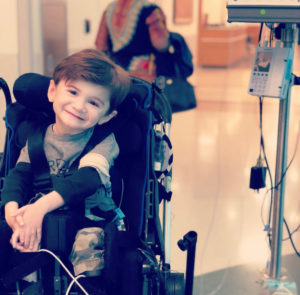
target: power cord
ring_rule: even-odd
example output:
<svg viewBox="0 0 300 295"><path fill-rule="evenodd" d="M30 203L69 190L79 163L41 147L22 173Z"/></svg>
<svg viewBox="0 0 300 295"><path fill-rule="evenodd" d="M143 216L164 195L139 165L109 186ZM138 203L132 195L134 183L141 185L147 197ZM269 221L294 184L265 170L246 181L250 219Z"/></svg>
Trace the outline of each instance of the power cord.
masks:
<svg viewBox="0 0 300 295"><path fill-rule="evenodd" d="M260 139L260 153L259 157L261 158L261 153L263 154L263 158L266 165L267 171L269 176L271 188L269 191L271 192L268 220L267 224L268 225L264 224L264 230L268 232L267 233L269 241L269 245L271 244L270 231L271 215L273 204L273 179L268 160L265 149L262 121L263 121L263 98L259 96L259 119Z"/></svg>
<svg viewBox="0 0 300 295"><path fill-rule="evenodd" d="M262 35L262 31L264 23L261 23L260 26L260 28L258 40L258 45L260 46L261 37Z"/></svg>
<svg viewBox="0 0 300 295"><path fill-rule="evenodd" d="M291 242L293 248L297 256L300 257L300 253L297 249L294 243L291 232L290 231L289 227L285 219L285 217L283 220L287 230L289 238Z"/></svg>
<svg viewBox="0 0 300 295"><path fill-rule="evenodd" d="M291 236L295 233L299 231L300 229L300 224L291 232ZM282 240L285 241L289 239L289 236L285 238Z"/></svg>
<svg viewBox="0 0 300 295"><path fill-rule="evenodd" d="M300 124L299 122L298 127L296 143L293 155L290 161L281 177L280 181L275 185L273 189L277 189L279 185L280 185L284 178L286 174L288 169L289 169L291 165L294 160L297 153L298 146L300 137Z"/></svg>
<svg viewBox="0 0 300 295"><path fill-rule="evenodd" d="M78 284L78 281L77 280L82 277L86 277L86 276L82 274L77 276L71 281L71 282L68 287L65 295L68 295L74 283L77 282Z"/></svg>
<svg viewBox="0 0 300 295"><path fill-rule="evenodd" d="M272 206L273 206L273 195L274 189L277 189L284 179L288 170L293 162L296 156L300 137L300 124L298 124L298 129L296 143L293 155L287 166L282 174L280 179L278 183L273 186L273 180L266 154L265 149L262 124L263 105L263 101L262 97L259 97L260 115L260 126L259 124L260 132L260 156L258 157L261 157L261 150L263 153L264 161L265 161L270 180L271 188L267 191L271 191L270 205L269 209L268 222L266 225L263 221L264 226L264 230L268 232L269 245L271 245L271 234L270 230ZM284 223L288 233L288 238L291 242L293 248L298 257L300 257L300 253L296 248L292 238L292 235L297 231L300 226L298 226L296 230L295 230L291 233L288 225L284 217ZM261 214L262 216L262 211Z"/></svg>
<svg viewBox="0 0 300 295"><path fill-rule="evenodd" d="M74 281L78 286L81 290L82 290L85 295L89 295L82 285L78 282L76 276L75 278L64 264L54 253L47 249L41 249L37 251L40 252L45 252L49 254L55 258L60 264L72 279L72 280L71 284L73 285ZM78 277L79 279L79 276Z"/></svg>

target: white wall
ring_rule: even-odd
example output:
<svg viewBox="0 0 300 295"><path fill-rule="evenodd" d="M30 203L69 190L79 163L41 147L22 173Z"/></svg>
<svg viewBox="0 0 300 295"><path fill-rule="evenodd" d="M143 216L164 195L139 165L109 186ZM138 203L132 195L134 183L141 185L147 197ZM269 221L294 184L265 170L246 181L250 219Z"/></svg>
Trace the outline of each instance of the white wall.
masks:
<svg viewBox="0 0 300 295"><path fill-rule="evenodd" d="M11 90L14 81L18 74L18 40L17 17L17 0L1 0L0 19L0 75L8 84ZM5 109L6 109L4 96L2 90L0 90L0 114L1 118L0 123L0 151L3 151L5 132L4 122L2 119L4 116Z"/></svg>
<svg viewBox="0 0 300 295"><path fill-rule="evenodd" d="M39 73L43 73L43 58L42 37L41 15L41 0L30 0L31 2L31 23L32 43L32 47L33 51L32 56L33 58L31 71ZM23 0L18 0L21 1L25 1Z"/></svg>
<svg viewBox="0 0 300 295"><path fill-rule="evenodd" d="M10 85L16 76L18 71L18 46L17 9L17 0L1 0L0 19L0 66L0 76L4 78Z"/></svg>
<svg viewBox="0 0 300 295"><path fill-rule="evenodd" d="M100 20L103 12L106 7L112 0L67 0L67 15L68 37L68 50L69 54L70 54L84 48L90 47L94 47L94 44ZM85 21L86 19L90 21L90 32L88 33L85 32Z"/></svg>
<svg viewBox="0 0 300 295"><path fill-rule="evenodd" d="M226 24L227 20L227 12L226 5L227 1L225 0L202 0L202 13L203 15L207 14L207 22L208 24L215 25Z"/></svg>

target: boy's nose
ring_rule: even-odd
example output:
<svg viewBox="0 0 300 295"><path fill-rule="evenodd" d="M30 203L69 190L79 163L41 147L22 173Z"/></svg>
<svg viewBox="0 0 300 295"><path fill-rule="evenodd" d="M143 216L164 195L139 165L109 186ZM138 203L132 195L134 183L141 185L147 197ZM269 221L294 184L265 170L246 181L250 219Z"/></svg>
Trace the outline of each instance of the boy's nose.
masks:
<svg viewBox="0 0 300 295"><path fill-rule="evenodd" d="M77 110L81 112L84 112L86 109L86 105L84 100L79 98L73 102L73 107Z"/></svg>

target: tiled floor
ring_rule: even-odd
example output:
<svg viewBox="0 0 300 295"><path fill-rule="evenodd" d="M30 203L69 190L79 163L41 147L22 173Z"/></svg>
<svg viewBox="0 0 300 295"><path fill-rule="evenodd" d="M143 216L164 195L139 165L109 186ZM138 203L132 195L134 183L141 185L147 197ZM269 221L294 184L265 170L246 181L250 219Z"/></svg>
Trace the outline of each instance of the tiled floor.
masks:
<svg viewBox="0 0 300 295"><path fill-rule="evenodd" d="M232 294L236 295L249 294L262 294L260 284L264 279L266 263L271 258L262 219L266 221L270 198L270 194L264 188L257 193L249 188L250 168L255 165L259 154L259 109L258 98L247 94L251 66L253 58L249 58L230 68L197 68L190 81L195 85L198 102L197 108L190 111L174 114L171 133L174 153L174 160L172 186L173 192L172 207L171 266L174 271L184 272L186 265L186 252L181 252L176 244L189 230L197 231L198 239L196 252L194 295ZM292 231L300 224L300 157L297 136L300 125L300 86L295 86L292 91L291 104L288 155L289 162L296 148L296 155L286 176L285 203L284 215ZM273 178L275 173L277 138L277 124L279 112L278 100L273 98L265 98L263 114L263 131L267 155ZM289 241L284 241L282 248L282 275L289 275L287 280L297 282L299 295L300 293L300 258L296 257ZM296 46L294 63L294 73L300 76L300 46ZM293 235L296 246L300 252L300 231ZM285 239L288 233L284 230L283 235ZM270 188L270 182L267 178L267 187Z"/></svg>

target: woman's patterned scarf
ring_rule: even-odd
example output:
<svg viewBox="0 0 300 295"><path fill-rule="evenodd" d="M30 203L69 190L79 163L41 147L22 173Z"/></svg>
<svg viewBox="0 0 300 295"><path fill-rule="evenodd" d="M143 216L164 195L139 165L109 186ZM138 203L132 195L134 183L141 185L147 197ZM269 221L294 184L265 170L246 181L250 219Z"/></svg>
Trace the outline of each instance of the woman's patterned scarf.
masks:
<svg viewBox="0 0 300 295"><path fill-rule="evenodd" d="M146 0L119 0L111 3L108 7L106 11L106 16L107 24L111 39L112 43L112 48L113 52L116 52L128 45L135 33L138 21L139 15L143 7L152 5Z"/></svg>

